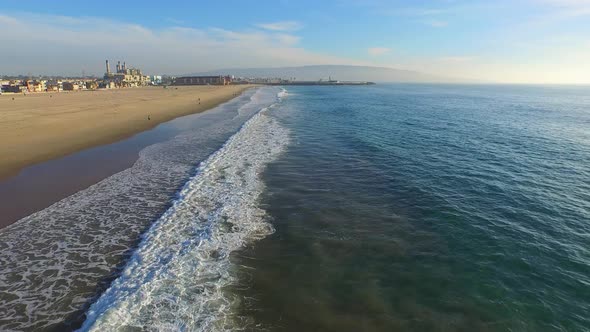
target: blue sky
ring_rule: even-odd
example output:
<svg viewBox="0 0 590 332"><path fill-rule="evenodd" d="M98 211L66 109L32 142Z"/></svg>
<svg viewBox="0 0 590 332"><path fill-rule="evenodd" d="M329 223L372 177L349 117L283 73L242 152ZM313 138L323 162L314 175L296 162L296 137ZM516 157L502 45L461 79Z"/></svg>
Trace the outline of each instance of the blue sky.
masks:
<svg viewBox="0 0 590 332"><path fill-rule="evenodd" d="M590 83L590 0L516 0L478 1L444 0L413 1L359 0L191 1L148 2L142 1L5 1L0 8L0 24L13 34L0 36L1 49L5 60L0 63L0 73L76 74L82 72L101 74L104 58L126 60L151 72L177 74L220 68L322 64L330 63L385 66L395 68L417 70L438 75L504 82L562 83Z"/></svg>

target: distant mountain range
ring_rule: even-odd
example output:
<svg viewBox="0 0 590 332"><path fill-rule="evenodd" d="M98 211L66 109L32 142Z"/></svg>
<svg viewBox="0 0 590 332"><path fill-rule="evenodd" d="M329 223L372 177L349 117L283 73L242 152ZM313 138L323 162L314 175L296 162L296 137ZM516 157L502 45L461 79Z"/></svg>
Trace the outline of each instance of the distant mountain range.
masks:
<svg viewBox="0 0 590 332"><path fill-rule="evenodd" d="M311 66L264 68L244 68L222 69L190 74L191 76L204 75L234 75L238 77L254 77L277 78L300 80L311 80L315 81L321 79L326 80L331 77L333 80L348 81L398 82L429 82L434 83L451 82L455 83L468 81L458 79L436 76L415 71L403 70L381 67L361 66L339 65L309 65Z"/></svg>

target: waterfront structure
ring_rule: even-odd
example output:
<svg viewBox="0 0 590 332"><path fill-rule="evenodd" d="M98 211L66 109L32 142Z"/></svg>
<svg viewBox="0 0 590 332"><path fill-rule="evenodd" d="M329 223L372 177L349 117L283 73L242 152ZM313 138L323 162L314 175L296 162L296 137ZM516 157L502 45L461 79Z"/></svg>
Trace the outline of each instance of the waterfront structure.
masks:
<svg viewBox="0 0 590 332"><path fill-rule="evenodd" d="M114 86L115 87L130 87L143 86L148 85L151 81L149 76L143 75L140 69L136 68L128 68L124 61L122 65L120 61L117 61L116 72L111 72L109 62L109 60L106 60L106 71L104 77L105 83L104 85L108 87Z"/></svg>
<svg viewBox="0 0 590 332"><path fill-rule="evenodd" d="M154 75L150 77L152 86L153 85L158 85L162 84L162 76L160 75Z"/></svg>
<svg viewBox="0 0 590 332"><path fill-rule="evenodd" d="M195 76L177 77L172 85L227 85L231 84L232 80L232 76L224 76L221 75L217 76Z"/></svg>
<svg viewBox="0 0 590 332"><path fill-rule="evenodd" d="M25 83L28 92L42 92L46 91L46 81L42 80L38 81L34 80L27 80Z"/></svg>
<svg viewBox="0 0 590 332"><path fill-rule="evenodd" d="M64 82L62 83L63 87L63 90L66 91L75 91L79 90L79 85L75 83L71 82Z"/></svg>
<svg viewBox="0 0 590 332"><path fill-rule="evenodd" d="M96 79L90 78L68 78L64 79L60 78L39 79L34 79L36 80L26 79L4 80L0 81L0 85L3 92L18 93L31 93L54 92L66 91L87 90L93 90L98 88L98 83Z"/></svg>
<svg viewBox="0 0 590 332"><path fill-rule="evenodd" d="M9 84L7 85L2 85L2 91L8 93L19 93L27 91L27 89L26 85Z"/></svg>
<svg viewBox="0 0 590 332"><path fill-rule="evenodd" d="M89 90L96 90L98 88L98 84L97 82L93 80L94 81L86 81L85 84L85 88Z"/></svg>
<svg viewBox="0 0 590 332"><path fill-rule="evenodd" d="M60 85L51 83L48 83L46 86L46 91L49 92L60 92L58 91L63 90L63 88L60 88Z"/></svg>

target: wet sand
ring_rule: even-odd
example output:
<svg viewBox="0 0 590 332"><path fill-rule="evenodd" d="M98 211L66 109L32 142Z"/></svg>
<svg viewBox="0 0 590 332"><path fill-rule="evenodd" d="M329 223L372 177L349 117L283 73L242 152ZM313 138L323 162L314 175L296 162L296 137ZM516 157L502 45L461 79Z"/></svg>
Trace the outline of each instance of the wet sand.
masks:
<svg viewBox="0 0 590 332"><path fill-rule="evenodd" d="M181 130L175 130L175 124L190 121L201 114L192 114L169 121L128 138L109 144L86 149L69 155L25 167L16 175L0 181L0 229L5 227L28 215L41 210L62 199L67 197L133 165L139 157L139 152L147 146L167 140L176 135Z"/></svg>
<svg viewBox="0 0 590 332"><path fill-rule="evenodd" d="M8 94L0 96L0 179L5 179L16 174L25 167L67 155L85 149L115 142L177 117L206 110L232 98L250 86L188 86L186 87L153 87L75 92L48 93L23 95L12 95Z"/></svg>
<svg viewBox="0 0 590 332"><path fill-rule="evenodd" d="M212 86L194 86L163 89L154 87L133 89L52 94L23 95L14 95L15 101L8 95L0 96L0 105L21 103L8 109L0 106L0 156L0 229L5 227L26 216L50 205L131 166L137 160L139 151L152 144L171 138L183 128L198 120L198 114L189 115L209 109L240 94L247 86L216 87ZM84 137L72 138L87 142L87 146L68 143L60 140L81 133L74 128L72 133L61 133L52 127L32 135L32 130L47 122L60 120L66 123L55 127L63 128L67 123L82 125L86 131L98 137ZM8 172L9 158L5 158L11 150L20 149L19 154L13 155L13 165L18 165ZM27 158L16 159L15 156L30 156L41 161L26 165ZM63 142L56 150L41 155L42 149L49 149L57 142ZM130 124L128 128L112 125L112 118ZM42 138L48 139L48 144L32 145L32 141L40 142ZM95 130L110 125L112 129L102 132ZM36 105L37 109L23 109L25 105ZM24 138L24 134L38 136L28 140ZM37 118L27 123L23 123L32 117L35 113ZM142 118L144 113L150 114L150 120ZM38 106L44 103L49 106L44 110ZM9 113L20 109L20 115ZM96 128L87 123L91 118ZM77 104L77 111L69 104ZM9 131L13 136L5 140ZM11 139L14 145L6 144ZM104 119L99 121L100 113ZM106 107L111 103L116 106Z"/></svg>

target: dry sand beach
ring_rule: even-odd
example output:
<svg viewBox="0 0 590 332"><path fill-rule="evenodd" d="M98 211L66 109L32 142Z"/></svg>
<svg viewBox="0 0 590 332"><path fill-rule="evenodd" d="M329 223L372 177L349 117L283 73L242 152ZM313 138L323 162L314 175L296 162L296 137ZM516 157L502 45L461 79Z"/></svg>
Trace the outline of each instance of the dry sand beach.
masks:
<svg viewBox="0 0 590 332"><path fill-rule="evenodd" d="M209 86L163 87L152 87L76 92L45 93L24 95L0 95L0 179L13 175L26 166L63 156L83 149L113 142L153 127L161 123L177 117L206 110L230 99L251 86L244 85L237 86Z"/></svg>

